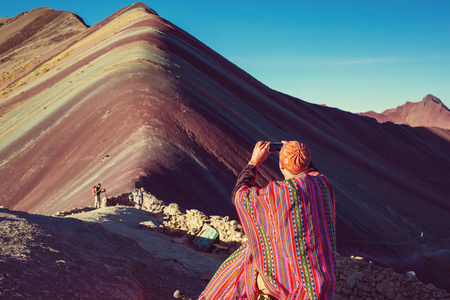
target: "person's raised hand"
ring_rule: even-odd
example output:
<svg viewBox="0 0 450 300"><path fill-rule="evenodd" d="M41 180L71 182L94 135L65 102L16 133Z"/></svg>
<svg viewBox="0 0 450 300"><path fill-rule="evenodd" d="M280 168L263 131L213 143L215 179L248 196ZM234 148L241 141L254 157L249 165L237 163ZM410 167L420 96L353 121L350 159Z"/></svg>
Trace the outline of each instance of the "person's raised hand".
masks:
<svg viewBox="0 0 450 300"><path fill-rule="evenodd" d="M260 141L256 143L256 144L253 151L252 156L248 164L251 165L258 166L265 161L270 153L269 150L270 142L266 141Z"/></svg>

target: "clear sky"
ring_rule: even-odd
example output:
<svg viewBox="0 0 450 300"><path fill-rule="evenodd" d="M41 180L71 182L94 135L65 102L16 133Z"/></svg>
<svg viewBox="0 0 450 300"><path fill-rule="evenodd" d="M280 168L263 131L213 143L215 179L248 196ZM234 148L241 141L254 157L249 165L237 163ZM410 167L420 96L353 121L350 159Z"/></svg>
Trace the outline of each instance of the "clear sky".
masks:
<svg viewBox="0 0 450 300"><path fill-rule="evenodd" d="M322 104L353 112L359 112L373 110L378 112L401 105L408 101L417 102L430 93L439 98L449 107L450 101L450 0L318 0L272 1L260 0L222 1L200 0L141 0L164 18L185 30L271 88L313 103ZM74 1L48 0L17 0L3 2L0 8L0 16L12 17L21 12L42 6L74 12L84 19L88 25L93 25L121 8L134 2L111 0L78 0Z"/></svg>

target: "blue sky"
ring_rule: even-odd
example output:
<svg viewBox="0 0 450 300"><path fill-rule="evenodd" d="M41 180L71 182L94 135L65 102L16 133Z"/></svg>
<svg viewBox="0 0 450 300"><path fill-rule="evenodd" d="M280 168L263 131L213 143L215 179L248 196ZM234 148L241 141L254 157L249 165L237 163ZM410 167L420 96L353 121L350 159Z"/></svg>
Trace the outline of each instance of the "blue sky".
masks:
<svg viewBox="0 0 450 300"><path fill-rule="evenodd" d="M401 105L408 101L417 102L429 93L435 95L450 107L450 0L379 0L363 1L351 0L281 1L251 0L241 1L154 0L142 1L164 18L185 30L271 88L313 103L322 104L353 112L373 110L378 112ZM41 6L74 12L84 19L87 24L93 25L132 2L111 0L103 1L18 0L4 2L0 8L0 16L12 17L19 13Z"/></svg>

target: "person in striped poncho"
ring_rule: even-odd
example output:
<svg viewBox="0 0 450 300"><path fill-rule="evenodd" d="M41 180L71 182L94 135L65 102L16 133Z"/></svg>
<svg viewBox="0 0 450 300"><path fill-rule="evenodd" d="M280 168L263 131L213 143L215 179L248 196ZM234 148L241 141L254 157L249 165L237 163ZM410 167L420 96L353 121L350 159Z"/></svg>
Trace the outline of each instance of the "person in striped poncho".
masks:
<svg viewBox="0 0 450 300"><path fill-rule="evenodd" d="M298 141L284 142L280 152L280 169L286 180L271 182L264 188L254 187L258 166L265 161L269 154L269 142L258 142L255 146L251 159L239 176L232 195L240 220L248 240L223 263L200 296L200 300L227 299L333 299L335 287L335 256L336 252L335 235L335 200L331 185L326 177L319 172L310 162L311 157L309 149Z"/></svg>

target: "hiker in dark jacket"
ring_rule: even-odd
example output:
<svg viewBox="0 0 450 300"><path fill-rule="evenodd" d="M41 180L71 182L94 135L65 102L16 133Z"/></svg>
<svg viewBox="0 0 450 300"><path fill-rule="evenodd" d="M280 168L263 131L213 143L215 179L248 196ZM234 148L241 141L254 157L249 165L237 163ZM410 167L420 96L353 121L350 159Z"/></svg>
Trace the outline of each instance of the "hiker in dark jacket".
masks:
<svg viewBox="0 0 450 300"><path fill-rule="evenodd" d="M98 184L94 189L94 207L96 208L100 208L101 206L101 195L99 194L106 192L106 190L105 189L101 189L101 185L99 182Z"/></svg>

